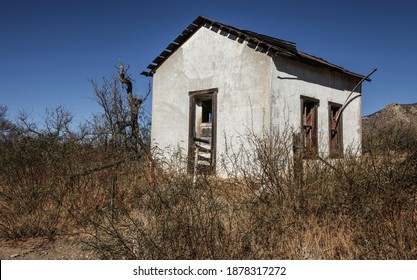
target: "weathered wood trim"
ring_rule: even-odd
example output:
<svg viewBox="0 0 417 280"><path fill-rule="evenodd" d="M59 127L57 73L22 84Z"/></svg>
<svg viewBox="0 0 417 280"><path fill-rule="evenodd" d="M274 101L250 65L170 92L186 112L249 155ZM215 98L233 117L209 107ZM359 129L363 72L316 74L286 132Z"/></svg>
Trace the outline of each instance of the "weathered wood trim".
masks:
<svg viewBox="0 0 417 280"><path fill-rule="evenodd" d="M211 152L211 160L212 164L211 167L210 174L215 174L216 170L216 161L217 139L217 98L218 88L213 88L209 89L192 91L189 92L189 126L188 149L188 172L191 173L193 172L194 164L194 154L193 147L195 135L194 136L195 128L195 115L196 113L195 108L196 104L196 100L212 100L212 119Z"/></svg>
<svg viewBox="0 0 417 280"><path fill-rule="evenodd" d="M329 156L332 158L338 158L343 157L344 152L343 139L343 115L341 112L343 105L338 103L330 102L328 102L328 113L329 131L328 135L329 147ZM337 109L337 113L335 117L336 119L336 130L338 131L337 140L338 145L337 146L336 151L332 146L332 121L333 117L332 114L332 110L333 108Z"/></svg>
<svg viewBox="0 0 417 280"><path fill-rule="evenodd" d="M312 152L315 154L319 153L318 152L318 108L320 105L320 100L312 97L301 95L300 96L300 125L301 133L302 139L301 137L303 147L304 147L303 157L306 158L313 156ZM312 103L314 104L313 118L314 124L312 130L312 137L313 151L308 151L308 153L306 153L307 148L306 145L305 139L304 116L304 110L305 102Z"/></svg>
<svg viewBox="0 0 417 280"><path fill-rule="evenodd" d="M210 88L212 89L199 90L195 91L191 91L189 92L189 96L199 95L216 94L218 92L218 88Z"/></svg>

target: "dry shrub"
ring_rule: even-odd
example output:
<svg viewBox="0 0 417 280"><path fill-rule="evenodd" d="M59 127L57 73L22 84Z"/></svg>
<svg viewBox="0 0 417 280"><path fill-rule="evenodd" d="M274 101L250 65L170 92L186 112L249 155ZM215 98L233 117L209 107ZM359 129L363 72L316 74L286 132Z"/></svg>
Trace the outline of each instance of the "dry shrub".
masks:
<svg viewBox="0 0 417 280"><path fill-rule="evenodd" d="M166 176L166 174L159 174L157 184L151 184L147 182L136 189L137 196L134 205L128 206L119 203L119 211L124 213L116 220L107 215L105 224L94 223L94 233L87 243L105 258L127 259L189 259L222 258L226 247L224 236L227 232L221 219L227 208L227 204L215 195L218 181L200 180L193 186L192 179L186 176Z"/></svg>
<svg viewBox="0 0 417 280"><path fill-rule="evenodd" d="M36 139L27 138L9 144L2 152L0 164L1 166L1 200L0 233L2 237L11 238L17 238L37 236L44 236L52 238L65 219L62 215L62 207L57 202L62 199L63 193L63 189L58 187L64 183L66 170L57 169L60 159L55 157L60 154L65 158L65 150L54 142L49 139Z"/></svg>
<svg viewBox="0 0 417 280"><path fill-rule="evenodd" d="M304 161L302 174L294 173L292 158L289 152L287 136L265 134L261 136L249 135L248 144L240 146L239 155L228 155L228 167L233 166L227 179L199 176L195 185L192 177L173 171L178 169L173 166L169 169L157 171L156 181L148 181L149 169L136 167L124 173L142 174L132 187L136 195L129 206L119 202L119 215L116 220L105 214L105 223L94 223L94 231L90 231L90 238L86 244L104 258L123 259L415 259L417 246L416 209L416 151L398 154L392 152L362 155L350 154L339 160L320 159Z"/></svg>
<svg viewBox="0 0 417 280"><path fill-rule="evenodd" d="M121 157L104 155L96 148L73 141L64 142L55 137L42 136L38 137L31 137L16 139L7 143L2 151L0 159L0 203L2 211L0 213L0 237L11 239L33 237L46 237L52 240L56 235L73 232L75 224L82 219L101 219L99 213L108 207L108 192L112 177L117 176L117 164L112 163Z"/></svg>
<svg viewBox="0 0 417 280"><path fill-rule="evenodd" d="M151 168L143 159L130 160L130 154L120 150L104 152L96 147L72 143L67 144L46 140L25 139L6 148L1 157L1 197L0 232L3 237L16 238L35 236L47 236L52 238L57 234L72 232L87 234L88 238L83 240L89 249L106 259L417 259L417 152L414 146L400 152L372 150L363 155L348 153L343 159L331 160L320 158L304 161L302 171L294 168L289 134L279 135L265 133L261 135L249 135L246 143L227 156L229 176L225 179L200 175L194 184L192 177L181 172L183 166L172 165L163 170ZM115 186L115 200L110 212L110 186Z"/></svg>

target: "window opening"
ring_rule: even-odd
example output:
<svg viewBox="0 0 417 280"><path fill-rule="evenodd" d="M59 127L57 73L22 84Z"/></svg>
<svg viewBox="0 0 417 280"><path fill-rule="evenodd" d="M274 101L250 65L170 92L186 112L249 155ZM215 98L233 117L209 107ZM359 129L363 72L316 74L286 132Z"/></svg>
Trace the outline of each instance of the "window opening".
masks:
<svg viewBox="0 0 417 280"><path fill-rule="evenodd" d="M342 114L339 112L343 106L339 104L329 103L329 139L330 153L330 157L339 157L343 156L343 140L342 119ZM338 118L336 123L336 117L340 114Z"/></svg>
<svg viewBox="0 0 417 280"><path fill-rule="evenodd" d="M310 98L302 97L301 101L302 117L301 115L302 123L302 139L304 147L305 153L304 152L305 157L310 157L316 154L318 150L317 123L318 125L317 116L318 104L319 104L318 100Z"/></svg>

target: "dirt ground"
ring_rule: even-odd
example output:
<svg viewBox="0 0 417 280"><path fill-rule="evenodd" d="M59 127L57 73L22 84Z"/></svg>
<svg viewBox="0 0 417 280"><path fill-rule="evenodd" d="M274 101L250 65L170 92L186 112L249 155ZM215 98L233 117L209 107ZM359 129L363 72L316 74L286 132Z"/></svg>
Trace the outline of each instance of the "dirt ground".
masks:
<svg viewBox="0 0 417 280"><path fill-rule="evenodd" d="M97 259L92 253L85 250L80 242L69 238L58 238L54 241L38 238L39 239L33 238L29 239L16 241L6 240L0 239L0 259L5 260L13 260L11 259L20 260L82 260Z"/></svg>

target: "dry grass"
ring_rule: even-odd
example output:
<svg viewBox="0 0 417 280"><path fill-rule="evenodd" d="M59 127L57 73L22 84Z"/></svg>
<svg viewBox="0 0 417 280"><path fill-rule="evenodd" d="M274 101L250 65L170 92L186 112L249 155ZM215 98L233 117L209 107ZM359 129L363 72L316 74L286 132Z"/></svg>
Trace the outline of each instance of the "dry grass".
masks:
<svg viewBox="0 0 417 280"><path fill-rule="evenodd" d="M104 152L101 148L74 143L63 144L51 139L23 139L3 146L0 162L1 167L0 178L0 234L3 238L14 239L37 236L52 238L69 233L81 233L90 237L82 240L103 259L417 259L417 177L416 151L413 146L401 154L389 152L369 153L359 157L353 155L334 162L309 161L305 164L303 176L295 176L282 136L264 136L249 138L251 146L237 157L230 154L229 160L240 160L234 167L244 169L231 172L229 179L200 176L194 186L192 178L179 172L156 171L155 177L149 176L149 167L140 160L131 161L129 152L119 150ZM109 212L110 190L113 181L116 191L113 213ZM179 170L174 165L170 170Z"/></svg>

